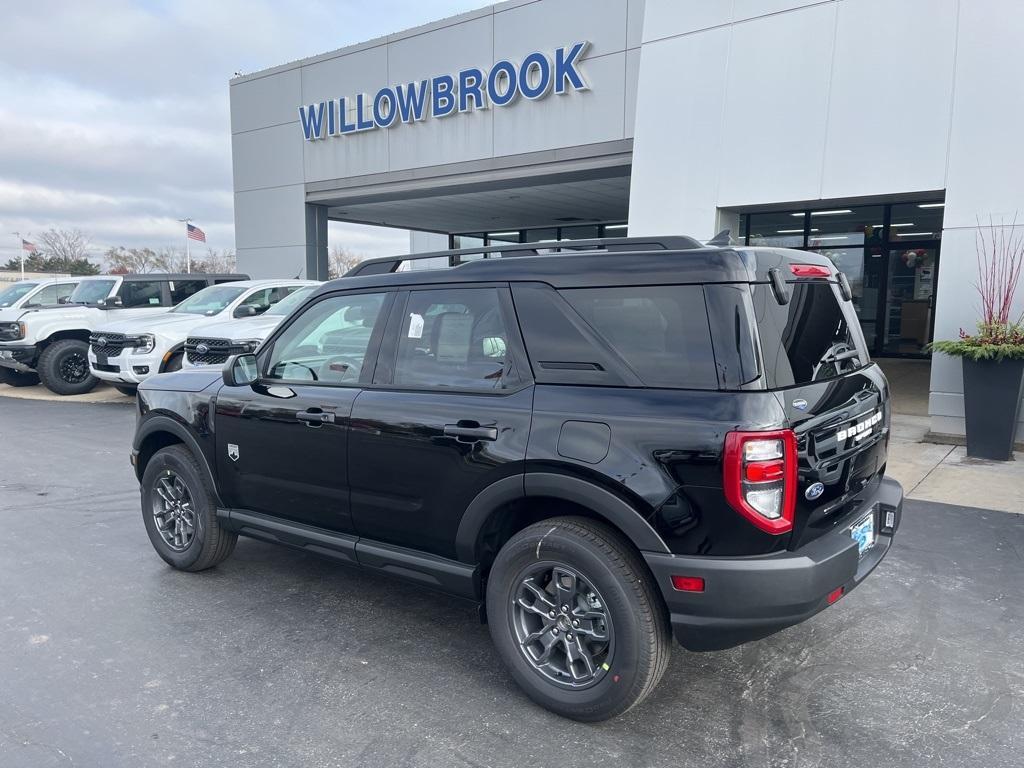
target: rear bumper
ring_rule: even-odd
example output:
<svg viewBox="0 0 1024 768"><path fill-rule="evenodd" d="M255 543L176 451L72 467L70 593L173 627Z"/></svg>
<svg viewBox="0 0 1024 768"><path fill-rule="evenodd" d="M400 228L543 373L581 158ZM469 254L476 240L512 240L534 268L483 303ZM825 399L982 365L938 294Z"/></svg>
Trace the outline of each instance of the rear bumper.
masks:
<svg viewBox="0 0 1024 768"><path fill-rule="evenodd" d="M876 543L860 557L848 527L838 528L797 550L762 556L728 558L672 555L647 552L643 554L670 611L672 628L677 640L689 650L719 650L764 637L805 620L829 606L828 595L841 586L847 593L863 581L887 554L900 523L903 500L902 486L893 479L883 478L873 495L863 500L864 515L874 509L876 533ZM671 575L693 576L704 578L705 592L680 592L672 588ZM893 526L884 527L888 512L892 514Z"/></svg>
<svg viewBox="0 0 1024 768"><path fill-rule="evenodd" d="M34 371L37 359L37 349L35 345L22 345L2 344L0 348L0 366L23 372L29 372Z"/></svg>

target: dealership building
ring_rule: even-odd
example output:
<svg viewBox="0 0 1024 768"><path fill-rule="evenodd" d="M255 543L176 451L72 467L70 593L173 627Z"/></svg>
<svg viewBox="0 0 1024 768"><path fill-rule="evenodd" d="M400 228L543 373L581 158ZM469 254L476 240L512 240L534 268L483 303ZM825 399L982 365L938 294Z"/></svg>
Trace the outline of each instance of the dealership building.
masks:
<svg viewBox="0 0 1024 768"><path fill-rule="evenodd" d="M780 245L824 253L849 277L866 339L875 357L927 359L927 342L973 328L977 314L975 245L978 221L1010 222L1024 207L1024 45L1024 3L1007 0L510 0L431 24L233 79L230 83L236 237L239 269L252 275L324 278L327 273L327 223L334 220L409 229L411 251L518 242L681 233L705 239L728 227L736 243ZM963 401L960 362L937 355L931 365L927 414L936 433L963 434Z"/></svg>

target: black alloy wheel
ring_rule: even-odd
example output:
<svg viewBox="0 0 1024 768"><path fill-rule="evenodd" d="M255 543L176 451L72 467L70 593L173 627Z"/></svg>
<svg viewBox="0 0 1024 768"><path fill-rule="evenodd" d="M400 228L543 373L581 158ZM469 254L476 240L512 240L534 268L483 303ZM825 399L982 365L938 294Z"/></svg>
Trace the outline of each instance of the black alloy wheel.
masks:
<svg viewBox="0 0 1024 768"><path fill-rule="evenodd" d="M611 619L599 592L582 574L564 563L544 562L529 567L520 574L518 591L515 601L510 604L511 620L521 652L530 666L540 674L557 685L572 689L586 688L594 684L609 670L614 651L614 634Z"/></svg>

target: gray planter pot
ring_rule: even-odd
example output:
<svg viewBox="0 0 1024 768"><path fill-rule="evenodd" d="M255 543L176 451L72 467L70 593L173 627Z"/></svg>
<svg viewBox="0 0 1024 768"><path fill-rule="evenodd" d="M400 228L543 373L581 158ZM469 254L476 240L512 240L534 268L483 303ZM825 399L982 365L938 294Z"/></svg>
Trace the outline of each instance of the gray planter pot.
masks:
<svg viewBox="0 0 1024 768"><path fill-rule="evenodd" d="M1012 459L1013 446L1024 382L1024 360L976 361L963 358L964 398L966 429L967 455L971 457L1004 461Z"/></svg>

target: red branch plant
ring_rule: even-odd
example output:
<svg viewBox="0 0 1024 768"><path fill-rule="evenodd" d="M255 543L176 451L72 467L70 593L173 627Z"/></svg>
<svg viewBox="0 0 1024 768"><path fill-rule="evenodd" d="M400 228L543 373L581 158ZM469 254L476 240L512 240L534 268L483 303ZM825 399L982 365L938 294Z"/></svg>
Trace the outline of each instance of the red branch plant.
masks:
<svg viewBox="0 0 1024 768"><path fill-rule="evenodd" d="M1024 237L1016 231L1016 214L1009 227L995 225L991 218L987 231L978 222L977 235L977 254L979 281L976 285L982 304L981 326L989 328L996 326L1009 327L1011 307L1024 264Z"/></svg>

